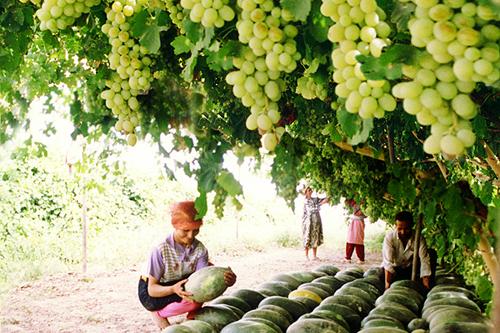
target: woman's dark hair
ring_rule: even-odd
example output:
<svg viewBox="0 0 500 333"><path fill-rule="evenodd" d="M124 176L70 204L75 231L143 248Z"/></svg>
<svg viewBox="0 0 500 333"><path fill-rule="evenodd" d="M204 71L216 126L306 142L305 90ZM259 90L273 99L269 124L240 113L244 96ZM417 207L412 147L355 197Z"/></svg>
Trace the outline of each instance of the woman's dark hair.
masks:
<svg viewBox="0 0 500 333"><path fill-rule="evenodd" d="M412 213L411 213L407 211L402 211L398 213L397 213L395 217L395 220L398 221L406 222L412 225L413 223L413 218Z"/></svg>

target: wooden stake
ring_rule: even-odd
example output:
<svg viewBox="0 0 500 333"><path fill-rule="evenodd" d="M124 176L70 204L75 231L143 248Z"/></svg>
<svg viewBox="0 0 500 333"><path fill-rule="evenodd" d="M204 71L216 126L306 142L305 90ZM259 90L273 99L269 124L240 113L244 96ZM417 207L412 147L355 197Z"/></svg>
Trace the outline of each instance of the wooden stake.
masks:
<svg viewBox="0 0 500 333"><path fill-rule="evenodd" d="M414 244L414 249L412 267L412 278L411 276L412 281L418 282L417 281L417 270L419 254L419 246L421 231L421 227L423 219L423 215L421 213L417 222L415 233Z"/></svg>

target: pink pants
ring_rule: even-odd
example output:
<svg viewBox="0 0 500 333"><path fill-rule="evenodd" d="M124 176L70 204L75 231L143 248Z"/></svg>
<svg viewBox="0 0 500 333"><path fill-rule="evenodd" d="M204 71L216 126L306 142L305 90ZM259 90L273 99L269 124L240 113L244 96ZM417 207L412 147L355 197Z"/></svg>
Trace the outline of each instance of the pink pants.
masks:
<svg viewBox="0 0 500 333"><path fill-rule="evenodd" d="M194 311L202 307L203 303L199 303L185 300L184 299L179 302L170 303L162 309L156 312L161 318L166 318Z"/></svg>

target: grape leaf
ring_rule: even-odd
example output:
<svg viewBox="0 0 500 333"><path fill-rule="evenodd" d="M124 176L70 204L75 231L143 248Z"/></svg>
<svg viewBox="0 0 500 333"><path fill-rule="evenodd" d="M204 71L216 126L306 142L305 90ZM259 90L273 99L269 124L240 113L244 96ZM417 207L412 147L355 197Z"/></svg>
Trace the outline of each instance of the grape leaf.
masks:
<svg viewBox="0 0 500 333"><path fill-rule="evenodd" d="M344 108L342 108L337 111L337 119L340 125L343 132L349 137L351 137L356 134L359 130L361 126L361 122L359 116L350 113Z"/></svg>
<svg viewBox="0 0 500 333"><path fill-rule="evenodd" d="M355 58L361 63L361 69L366 78L370 80L378 80L385 79L392 80L402 78L402 65L405 64L411 63L416 54L417 50L415 47L409 45L399 44L395 44L388 47L382 55L378 58L371 56L359 55Z"/></svg>
<svg viewBox="0 0 500 333"><path fill-rule="evenodd" d="M155 24L150 26L146 28L144 33L140 39L140 44L148 49L149 53L156 54L159 50L161 45L160 36L160 31L165 31L169 28L165 26L157 26L155 22Z"/></svg>
<svg viewBox="0 0 500 333"><path fill-rule="evenodd" d="M147 10L142 10L134 15L130 20L131 28L131 32L132 36L138 38L142 35L146 28L147 18L148 18L148 14Z"/></svg>
<svg viewBox="0 0 500 333"><path fill-rule="evenodd" d="M234 41L230 41L221 48L219 42L214 43L211 48L204 52L207 56L207 60L209 67L213 70L217 72L224 70L228 70L233 67L232 56L237 55L241 47L241 43Z"/></svg>
<svg viewBox="0 0 500 333"><path fill-rule="evenodd" d="M291 12L296 19L302 21L306 21L307 17L308 16L311 9L311 0L281 0L280 3L281 7Z"/></svg>
<svg viewBox="0 0 500 333"><path fill-rule="evenodd" d="M228 194L232 196L236 196L241 194L243 193L241 184L238 182L230 172L223 170L223 172L222 170L217 178L217 182Z"/></svg>
<svg viewBox="0 0 500 333"><path fill-rule="evenodd" d="M195 199L195 208L197 212L196 219L200 219L204 217L206 214L208 210L208 206L207 201L206 192L202 191L199 196Z"/></svg>
<svg viewBox="0 0 500 333"><path fill-rule="evenodd" d="M181 35L177 37L171 42L171 46L174 47L174 54L177 55L189 52L193 46L193 45L190 41L186 36Z"/></svg>
<svg viewBox="0 0 500 333"><path fill-rule="evenodd" d="M202 26L199 24L195 23L190 20L185 20L183 21L184 29L186 32L186 37L194 44L195 44L200 40L201 40L204 34L204 30Z"/></svg>
<svg viewBox="0 0 500 333"><path fill-rule="evenodd" d="M394 9L395 3L395 1L393 0L377 0L377 6L381 8L385 13L392 13Z"/></svg>
<svg viewBox="0 0 500 333"><path fill-rule="evenodd" d="M373 119L364 119L362 125L361 130L359 131L346 141L350 144L354 146L355 145L366 142L373 128Z"/></svg>
<svg viewBox="0 0 500 333"><path fill-rule="evenodd" d="M321 14L320 9L322 2L321 0L314 0L306 29L307 29L312 37L318 42L324 42L328 40L328 31L330 27L333 23L331 19Z"/></svg>
<svg viewBox="0 0 500 333"><path fill-rule="evenodd" d="M410 2L402 3L398 1L395 6L390 17L390 21L396 25L397 31L401 32L407 30L408 26L408 22L411 17L415 11L415 4Z"/></svg>

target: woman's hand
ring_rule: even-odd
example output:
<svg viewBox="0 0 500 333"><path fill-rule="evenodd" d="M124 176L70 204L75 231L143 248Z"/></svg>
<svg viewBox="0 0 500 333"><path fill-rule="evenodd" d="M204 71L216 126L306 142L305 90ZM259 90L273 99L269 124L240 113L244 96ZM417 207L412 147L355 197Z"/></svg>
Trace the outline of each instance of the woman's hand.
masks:
<svg viewBox="0 0 500 333"><path fill-rule="evenodd" d="M184 285L188 280L189 279L185 279L183 280L182 280L173 285L172 288L173 292L179 296L184 299L190 300L190 298L188 297L192 296L192 293L184 291Z"/></svg>
<svg viewBox="0 0 500 333"><path fill-rule="evenodd" d="M225 284L229 287L235 284L236 280L236 276L232 270L228 266L228 270L224 272L224 280Z"/></svg>

